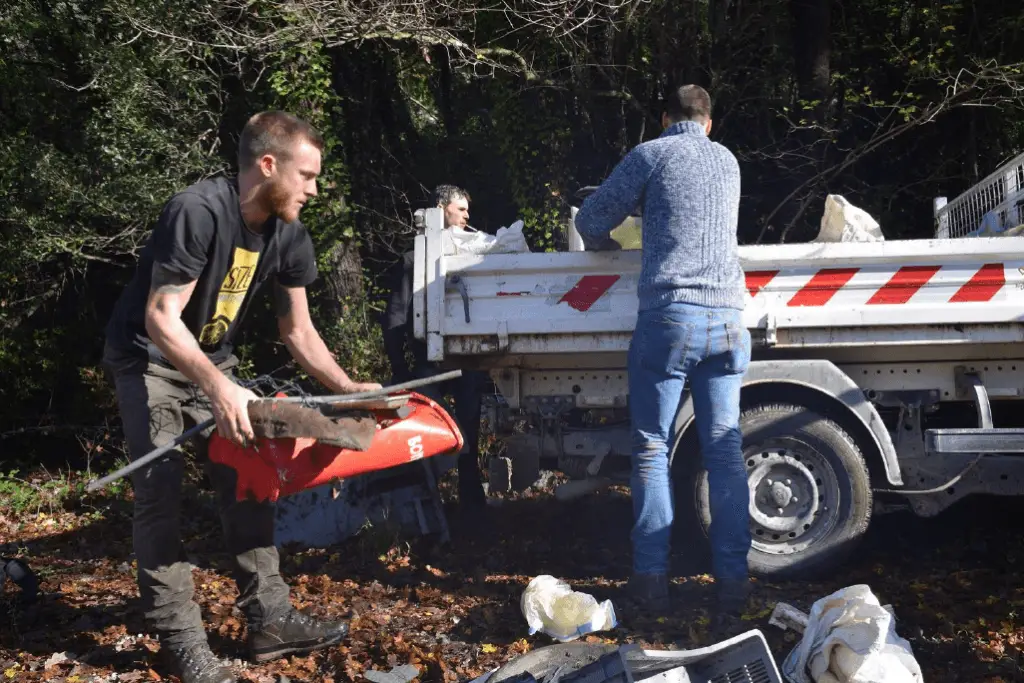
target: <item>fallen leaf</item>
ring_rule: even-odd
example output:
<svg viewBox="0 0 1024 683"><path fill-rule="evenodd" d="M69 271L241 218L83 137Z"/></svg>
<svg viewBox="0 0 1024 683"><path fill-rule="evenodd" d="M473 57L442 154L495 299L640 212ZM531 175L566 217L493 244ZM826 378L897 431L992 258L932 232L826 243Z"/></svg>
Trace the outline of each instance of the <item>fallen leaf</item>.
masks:
<svg viewBox="0 0 1024 683"><path fill-rule="evenodd" d="M65 663L71 663L74 661L72 656L65 652L59 652L51 655L44 663L44 669L50 669Z"/></svg>

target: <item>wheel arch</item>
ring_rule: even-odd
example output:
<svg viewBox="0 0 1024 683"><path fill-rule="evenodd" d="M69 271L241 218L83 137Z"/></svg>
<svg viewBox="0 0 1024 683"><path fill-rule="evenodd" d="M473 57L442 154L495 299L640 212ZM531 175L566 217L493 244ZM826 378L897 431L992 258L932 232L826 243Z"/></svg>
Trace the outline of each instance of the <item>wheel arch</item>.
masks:
<svg viewBox="0 0 1024 683"><path fill-rule="evenodd" d="M741 406L745 409L755 405L780 402L791 403L811 408L834 421L846 430L855 441L865 457L873 481L887 480L893 486L903 486L898 458L891 436L880 415L853 380L832 362L823 360L752 361L745 376L741 396ZM696 444L695 418L692 397L687 393L680 405L675 422L675 438L669 457L673 458L683 443Z"/></svg>

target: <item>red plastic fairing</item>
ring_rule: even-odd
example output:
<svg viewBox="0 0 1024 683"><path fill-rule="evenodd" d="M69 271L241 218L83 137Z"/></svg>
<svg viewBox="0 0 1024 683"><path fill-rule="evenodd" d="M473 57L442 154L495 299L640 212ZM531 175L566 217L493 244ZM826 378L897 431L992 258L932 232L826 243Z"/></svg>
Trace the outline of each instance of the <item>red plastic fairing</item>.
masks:
<svg viewBox="0 0 1024 683"><path fill-rule="evenodd" d="M236 496L238 500L250 499L275 501L280 497L318 486L334 480L389 468L433 456L461 450L464 440L455 422L441 406L421 394L411 393L406 407L412 412L403 418L397 418L394 411L374 411L377 422L377 432L368 451L356 451L323 444L308 438L258 439L245 449L214 432L209 444L209 460L232 467L238 474Z"/></svg>

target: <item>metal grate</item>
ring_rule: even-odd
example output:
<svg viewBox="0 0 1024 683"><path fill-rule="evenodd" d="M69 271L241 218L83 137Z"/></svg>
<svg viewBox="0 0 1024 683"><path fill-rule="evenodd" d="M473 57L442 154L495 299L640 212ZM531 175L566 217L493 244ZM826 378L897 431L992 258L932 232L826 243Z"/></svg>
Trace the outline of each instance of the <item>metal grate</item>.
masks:
<svg viewBox="0 0 1024 683"><path fill-rule="evenodd" d="M952 238L1017 234L1024 228L1024 154L1021 154L957 197L947 203L941 198L936 201L935 213L937 238Z"/></svg>
<svg viewBox="0 0 1024 683"><path fill-rule="evenodd" d="M782 683L782 679L762 633L755 628L745 633L705 648L693 650L630 652L626 656L636 682L645 683Z"/></svg>
<svg viewBox="0 0 1024 683"><path fill-rule="evenodd" d="M722 643L713 647L721 649L713 655L705 657L691 665L692 679L695 683L783 683L762 634L756 630L746 634L738 640L733 640L728 646L721 648Z"/></svg>
<svg viewBox="0 0 1024 683"><path fill-rule="evenodd" d="M772 683L777 680L769 671L764 660L762 659L718 675L711 679L708 683Z"/></svg>

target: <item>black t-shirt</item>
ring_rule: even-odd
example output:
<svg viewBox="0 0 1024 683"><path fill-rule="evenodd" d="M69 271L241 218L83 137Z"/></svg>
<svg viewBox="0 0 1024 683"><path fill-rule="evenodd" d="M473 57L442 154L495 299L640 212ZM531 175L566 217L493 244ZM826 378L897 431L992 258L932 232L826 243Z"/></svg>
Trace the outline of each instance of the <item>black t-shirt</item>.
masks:
<svg viewBox="0 0 1024 683"><path fill-rule="evenodd" d="M241 215L237 179L218 177L202 181L177 194L166 204L152 233L141 253L137 271L119 298L107 327L107 343L112 349L130 355L146 357L166 367L173 367L148 337L145 327L145 311L154 263L197 283L181 317L212 363L219 363L231 356L233 339L255 295L266 280L272 276L283 286L293 287L308 286L317 278L317 270L311 238L301 222L286 223L271 217L260 234L247 229Z"/></svg>

